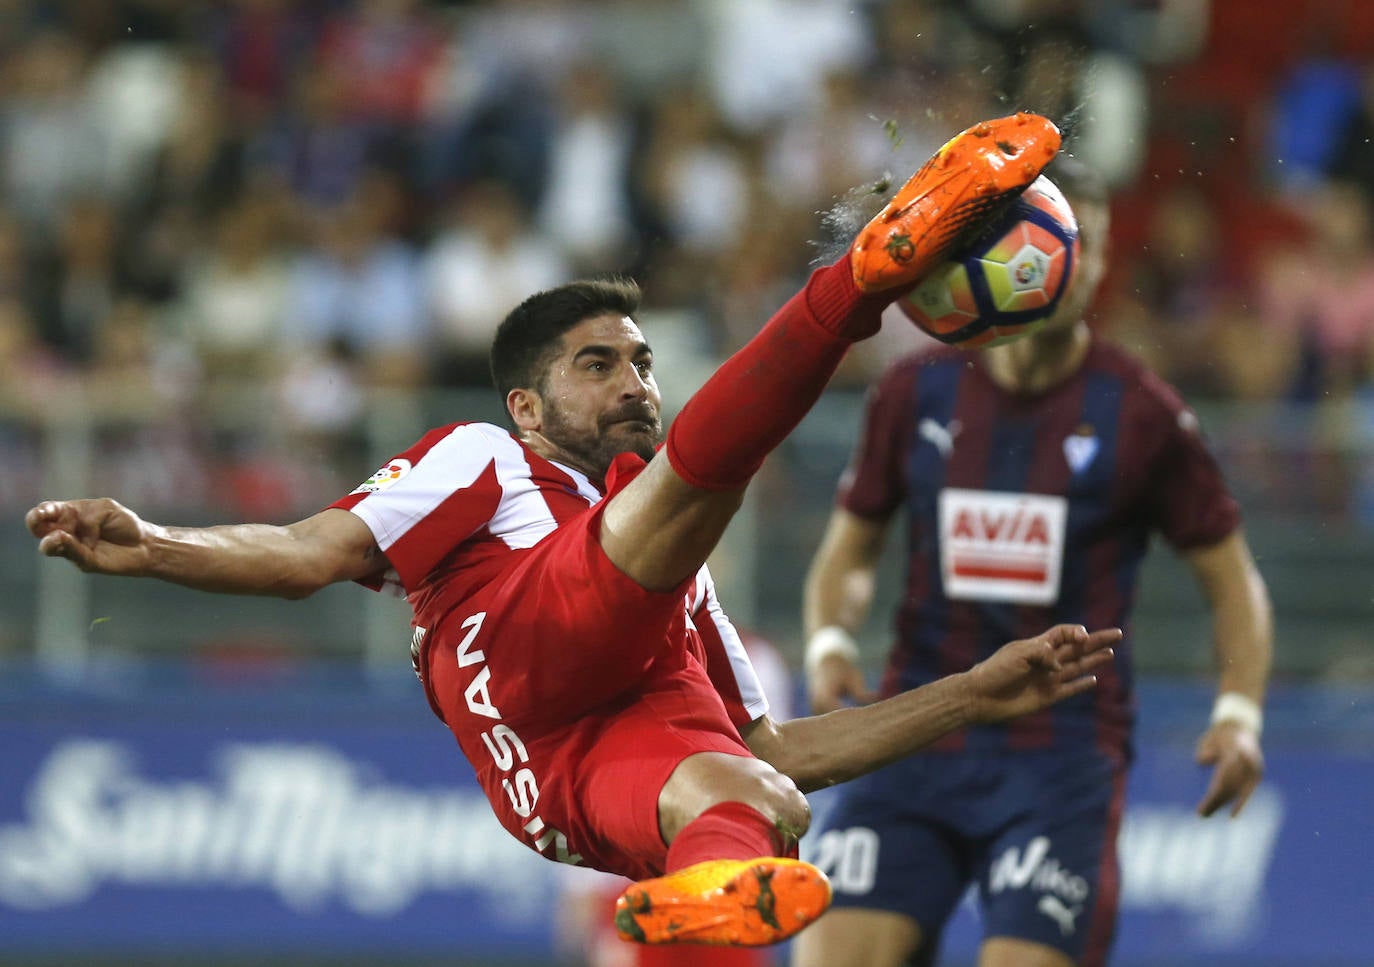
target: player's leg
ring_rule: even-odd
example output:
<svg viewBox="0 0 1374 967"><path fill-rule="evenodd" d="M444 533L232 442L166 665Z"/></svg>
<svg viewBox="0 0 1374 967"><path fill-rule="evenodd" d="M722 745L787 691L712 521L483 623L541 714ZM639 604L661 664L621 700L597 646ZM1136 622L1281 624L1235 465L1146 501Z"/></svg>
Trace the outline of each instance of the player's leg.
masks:
<svg viewBox="0 0 1374 967"><path fill-rule="evenodd" d="M915 920L903 914L889 911L854 908L833 909L798 937L794 943L791 961L792 967L905 967L921 946L922 932Z"/></svg>
<svg viewBox="0 0 1374 967"><path fill-rule="evenodd" d="M806 801L789 781L749 754L703 668L691 658L676 667L662 662L642 683L637 698L623 707L598 710L574 726L557 759L541 772L540 815L566 834L567 849L588 863L640 880L624 892L617 914L617 927L624 938L650 944L683 942L758 945L784 940L818 917L829 904L829 884L818 870L789 857L810 817ZM506 804L493 797L499 815L506 821ZM526 820L512 814L508 829Z"/></svg>
<svg viewBox="0 0 1374 967"><path fill-rule="evenodd" d="M900 762L835 790L830 808L823 811L819 830L808 841L807 856L830 877L835 894L832 911L796 940L791 967L907 967L914 963L933 963L944 925L964 895L972 878L974 847L942 816L943 800L958 801L954 794L965 771L959 763L929 762L920 757Z"/></svg>
<svg viewBox="0 0 1374 967"><path fill-rule="evenodd" d="M626 574L650 589L668 590L696 571L710 554L741 504L744 488L770 452L787 436L816 401L853 342L876 332L888 298L862 295L853 284L847 260L816 270L805 289L782 307L751 342L725 362L679 413L669 430L665 447L629 485L609 500L602 521L601 542L611 560Z"/></svg>
<svg viewBox="0 0 1374 967"><path fill-rule="evenodd" d="M621 962L620 967L773 967L776 963L771 951L764 949L741 947L737 948L716 946L704 952L698 946L641 946L635 951L637 955L632 962Z"/></svg>
<svg viewBox="0 0 1374 967"><path fill-rule="evenodd" d="M979 885L986 939L980 952L979 967L1071 967L1103 967L1114 935L1119 896L1119 868L1116 845L1124 801L1125 771L1106 760L1096 758L1075 763L1022 761L1020 788L1002 793L1022 802L1035 803L1035 809L1002 832L990 845Z"/></svg>
<svg viewBox="0 0 1374 967"><path fill-rule="evenodd" d="M668 846L664 875L640 882L626 890L617 908L617 927L625 939L648 944L685 942L757 946L785 940L816 920L829 907L831 892L827 878L818 869L795 858L797 841L810 823L809 806L795 786L765 763L746 755L700 752L681 760L660 793L658 811L661 833Z"/></svg>
<svg viewBox="0 0 1374 967"><path fill-rule="evenodd" d="M978 967L1075 967L1075 961L1061 950L1038 943L1009 937L992 937L985 941L980 948Z"/></svg>
<svg viewBox="0 0 1374 967"><path fill-rule="evenodd" d="M648 589L669 589L696 571L714 547L740 503L742 490L767 456L792 430L816 401L851 344L878 331L882 309L939 263L969 228L978 226L1032 182L1059 149L1059 134L1051 123L1030 114L975 125L949 142L864 229L843 260L815 271L802 292L791 299L746 346L724 363L687 404L672 425L664 449L632 483L611 499L602 520L601 541L609 557L621 570Z"/></svg>
<svg viewBox="0 0 1374 967"><path fill-rule="evenodd" d="M683 941L755 946L784 940L820 916L830 904L830 887L823 873L796 859L797 843L810 824L809 804L790 779L749 754L703 751L684 757L670 773L656 799L659 830L667 849L663 876L643 881L627 889L617 910L617 925L625 939L651 944Z"/></svg>
<svg viewBox="0 0 1374 967"><path fill-rule="evenodd" d="M798 841L810 826L810 810L806 799L791 780L757 758L702 751L682 761L664 784L658 800L659 827L669 847L667 870L680 869L699 861L728 855L737 858L765 855L788 855L794 853ZM713 809L741 805L763 820L749 825L758 827L759 834L740 839L740 849L727 853L715 850L724 844L724 839L708 844L704 840L698 820Z"/></svg>

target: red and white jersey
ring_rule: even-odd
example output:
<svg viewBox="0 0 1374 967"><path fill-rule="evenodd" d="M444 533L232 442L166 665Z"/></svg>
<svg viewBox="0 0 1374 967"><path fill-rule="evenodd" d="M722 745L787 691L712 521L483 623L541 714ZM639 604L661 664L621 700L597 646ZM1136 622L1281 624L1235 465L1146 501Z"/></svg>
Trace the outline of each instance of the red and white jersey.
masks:
<svg viewBox="0 0 1374 967"><path fill-rule="evenodd" d="M600 489L583 473L541 457L502 428L486 423L459 423L433 429L331 507L349 510L368 526L391 567L359 582L368 587L404 596L411 602L418 626L432 627L430 615L447 611L517 561L519 555L604 498ZM703 565L684 599L688 626L699 637L703 663L737 728L768 713L768 702L736 629L722 610L708 569Z"/></svg>

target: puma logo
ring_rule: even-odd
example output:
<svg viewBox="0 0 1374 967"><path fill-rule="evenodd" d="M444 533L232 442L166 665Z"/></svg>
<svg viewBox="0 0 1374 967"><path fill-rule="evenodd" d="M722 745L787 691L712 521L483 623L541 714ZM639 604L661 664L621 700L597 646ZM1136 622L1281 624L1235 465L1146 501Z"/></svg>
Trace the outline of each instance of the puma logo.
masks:
<svg viewBox="0 0 1374 967"><path fill-rule="evenodd" d="M963 428L959 420L951 420L947 427L942 425L932 418L927 417L921 420L918 426L918 432L921 438L933 444L937 449L943 458L948 459L952 452L955 438Z"/></svg>
<svg viewBox="0 0 1374 967"><path fill-rule="evenodd" d="M1041 896L1037 906L1038 912L1046 915L1057 923L1063 935L1067 937L1073 934L1076 928L1076 917L1083 911L1081 906L1068 907L1056 896L1052 894L1046 894Z"/></svg>

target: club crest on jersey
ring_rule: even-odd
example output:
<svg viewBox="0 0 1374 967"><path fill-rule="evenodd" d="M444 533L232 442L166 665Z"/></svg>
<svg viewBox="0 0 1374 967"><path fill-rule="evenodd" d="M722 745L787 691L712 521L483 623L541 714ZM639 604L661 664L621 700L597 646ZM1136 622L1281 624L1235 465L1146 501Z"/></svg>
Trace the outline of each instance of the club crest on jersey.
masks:
<svg viewBox="0 0 1374 967"><path fill-rule="evenodd" d="M365 493L373 493L384 490L392 486L409 473L412 467L411 462L404 458L396 458L378 470L354 490L352 494Z"/></svg>
<svg viewBox="0 0 1374 967"><path fill-rule="evenodd" d="M1067 500L1061 496L946 488L940 492L938 509L941 570L945 593L951 599L1033 604L1053 604L1059 593L1067 516Z"/></svg>
<svg viewBox="0 0 1374 967"><path fill-rule="evenodd" d="M1080 473L1090 465L1099 451L1099 440L1092 425L1084 423L1079 425L1072 434L1064 439L1063 449L1066 460L1073 473Z"/></svg>

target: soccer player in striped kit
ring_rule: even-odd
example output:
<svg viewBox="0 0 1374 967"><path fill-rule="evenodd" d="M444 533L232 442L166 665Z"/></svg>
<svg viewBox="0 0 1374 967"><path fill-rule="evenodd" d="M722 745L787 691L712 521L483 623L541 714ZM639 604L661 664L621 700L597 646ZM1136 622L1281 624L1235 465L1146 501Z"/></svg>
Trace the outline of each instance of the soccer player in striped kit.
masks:
<svg viewBox="0 0 1374 967"><path fill-rule="evenodd" d="M1081 263L1062 309L1037 333L975 355L942 347L897 361L872 389L860 442L808 578L804 604L809 695L815 712L868 696L852 636L867 616L882 540L900 511L906 515L908 569L881 695L892 696L967 667L1022 630L1055 621L1126 627L1138 570L1152 533L1161 534L1190 564L1213 613L1220 693L1197 757L1215 769L1199 810L1204 817L1229 802L1237 813L1261 779L1260 710L1270 665L1271 617L1267 593L1242 534L1239 511L1198 431L1197 420L1172 388L1121 349L1095 337L1083 317L1104 269L1108 226L1108 193L1098 177L1072 158L1060 157L1047 171L1074 207L1081 230ZM795 946L794 967L886 967L935 961L942 927L971 883L978 887L984 932L979 967L1055 967L1104 964L1114 931L1119 889L1116 848L1134 712L1129 637L1122 657L1103 673L1097 690L1027 718L952 733L921 753L845 786L813 842L836 890L835 908Z"/></svg>
<svg viewBox="0 0 1374 967"><path fill-rule="evenodd" d="M822 269L690 400L663 439L652 352L634 321L639 291L627 282L581 282L534 295L511 312L493 340L492 371L516 433L478 422L435 429L330 508L291 526L239 525L202 529L153 526L111 500L44 501L26 518L43 554L65 557L86 571L159 578L210 591L301 596L343 579L404 593L414 609L413 660L433 710L450 727L505 829L540 855L638 878L621 899L615 920L622 937L639 942L762 945L790 937L826 910L831 892L824 874L790 856L810 820L803 789L841 781L908 753L956 727L1026 713L1091 689L1120 632L1062 625L1011 644L968 672L886 702L816 718L774 722L739 640L720 607L705 562L765 457L806 414L851 344L876 332L882 310L937 262L959 236L1029 184L1059 148L1058 130L1042 117L1019 115L977 125L948 143L862 232L844 258Z"/></svg>

